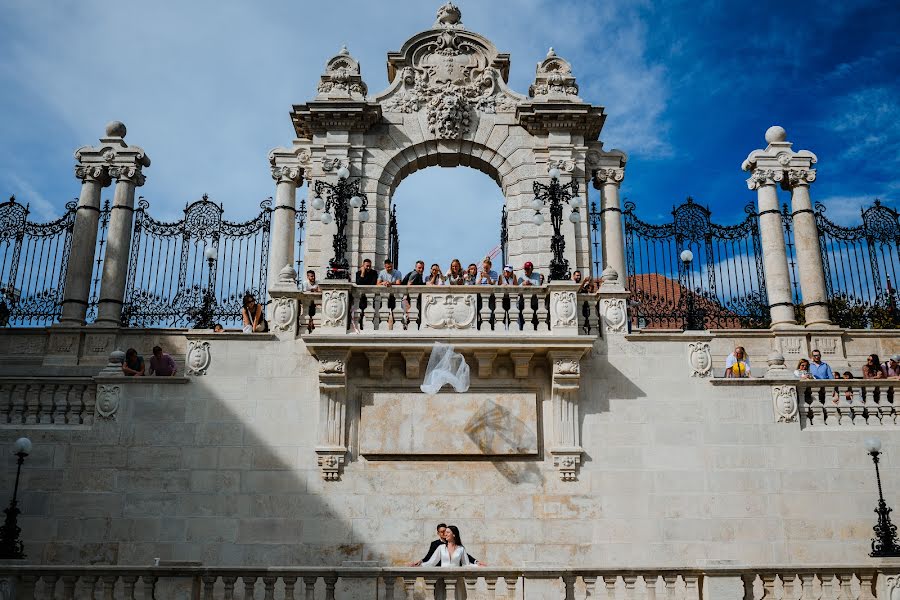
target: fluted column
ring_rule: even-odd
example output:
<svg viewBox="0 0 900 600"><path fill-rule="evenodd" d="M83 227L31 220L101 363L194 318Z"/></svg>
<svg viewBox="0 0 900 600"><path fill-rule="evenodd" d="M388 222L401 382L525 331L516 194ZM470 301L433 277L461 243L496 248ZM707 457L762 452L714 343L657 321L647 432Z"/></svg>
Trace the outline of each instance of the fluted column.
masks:
<svg viewBox="0 0 900 600"><path fill-rule="evenodd" d="M623 229L622 213L619 192L620 185L624 177L624 168L598 169L594 175L594 186L601 191L601 208L603 268L612 267L619 275L619 281L627 286L627 275L625 263L625 243ZM595 278L601 274L595 273Z"/></svg>
<svg viewBox="0 0 900 600"><path fill-rule="evenodd" d="M286 266L293 266L296 225L296 191L301 179L302 170L298 167L282 166L273 166L272 171L272 176L276 183L275 205L272 216L268 277L268 285L270 290L276 285L279 272Z"/></svg>
<svg viewBox="0 0 900 600"><path fill-rule="evenodd" d="M796 325L782 221L782 215L780 211L776 186L783 178L783 171L768 169L755 169L747 181L749 189L757 191L760 234L763 256L769 307L771 316L772 328L790 327Z"/></svg>
<svg viewBox="0 0 900 600"><path fill-rule="evenodd" d="M67 325L80 325L84 323L88 305L100 214L101 190L111 182L106 165L94 164L78 164L75 169L76 177L82 180L82 186L76 213L64 289L60 322ZM76 152L76 158L82 160L80 154Z"/></svg>
<svg viewBox="0 0 900 600"><path fill-rule="evenodd" d="M806 326L816 326L831 325L827 297L825 276L817 226L810 195L809 187L816 177L816 171L812 169L790 169L787 182L790 186L794 240Z"/></svg>
<svg viewBox="0 0 900 600"><path fill-rule="evenodd" d="M116 145L109 150L109 174L116 182L107 235L107 244L103 267L98 305L97 325L112 326L120 326L128 269L132 232L135 188L144 185L145 179L141 169L151 163L142 149L136 146L129 146L124 142L125 126L119 123L112 141Z"/></svg>

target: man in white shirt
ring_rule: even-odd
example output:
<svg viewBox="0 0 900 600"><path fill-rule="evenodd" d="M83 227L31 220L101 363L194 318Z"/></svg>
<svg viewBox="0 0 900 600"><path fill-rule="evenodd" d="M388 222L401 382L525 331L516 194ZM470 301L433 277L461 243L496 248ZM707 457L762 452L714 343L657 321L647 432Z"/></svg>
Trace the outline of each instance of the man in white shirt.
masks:
<svg viewBox="0 0 900 600"><path fill-rule="evenodd" d="M301 285L301 291L307 293L312 293L321 291L320 287L316 279L315 271L309 269L306 273L306 280Z"/></svg>
<svg viewBox="0 0 900 600"><path fill-rule="evenodd" d="M389 287L399 283L402 279L401 273L393 268L393 262L389 259L384 260L384 269L378 274L377 285Z"/></svg>
<svg viewBox="0 0 900 600"><path fill-rule="evenodd" d="M533 267L533 263L530 261L526 261L523 266L524 274L519 279L519 285L528 286L541 286L541 279L539 274L534 272Z"/></svg>

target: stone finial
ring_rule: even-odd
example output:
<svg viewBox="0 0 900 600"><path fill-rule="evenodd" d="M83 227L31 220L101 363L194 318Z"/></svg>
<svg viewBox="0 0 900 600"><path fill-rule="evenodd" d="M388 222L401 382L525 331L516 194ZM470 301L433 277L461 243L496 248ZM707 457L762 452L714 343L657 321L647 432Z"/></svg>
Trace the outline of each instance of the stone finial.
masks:
<svg viewBox="0 0 900 600"><path fill-rule="evenodd" d="M287 264L279 271L278 280L278 284L281 286L297 286L297 271L293 268L291 264Z"/></svg>
<svg viewBox="0 0 900 600"><path fill-rule="evenodd" d="M768 145L765 149L759 149L752 151L741 165L742 170L752 173L751 177L747 180L748 188L754 190L763 185L774 185L780 183L783 188L790 189L796 185L807 185L816 179L814 166L817 161L816 155L807 150L793 151L791 142L787 141L787 134L783 127L775 125L766 130L765 139Z"/></svg>
<svg viewBox="0 0 900 600"><path fill-rule="evenodd" d="M325 73L321 76L316 100L365 100L368 89L361 77L361 70L358 61L351 56L347 48L345 44L338 53L326 63Z"/></svg>
<svg viewBox="0 0 900 600"><path fill-rule="evenodd" d="M454 29L463 28L461 10L452 2L447 2L439 8L436 14L436 21L433 27L435 29Z"/></svg>
<svg viewBox="0 0 900 600"><path fill-rule="evenodd" d="M765 135L765 139L768 144L778 143L785 142L787 138L786 130L782 127L777 125L773 125L766 131Z"/></svg>
<svg viewBox="0 0 900 600"><path fill-rule="evenodd" d="M551 46L545 59L537 65L534 83L529 88L529 97L537 101L558 101L583 102L578 96L579 88L569 62L558 56Z"/></svg>
<svg viewBox="0 0 900 600"><path fill-rule="evenodd" d="M602 281L600 289L602 291L623 289L623 284L620 280L620 274L611 266L607 266L602 273Z"/></svg>
<svg viewBox="0 0 900 600"><path fill-rule="evenodd" d="M766 372L766 378L783 378L789 375L788 370L785 365L785 358L781 352L777 349L775 349L768 355L767 362L768 368Z"/></svg>
<svg viewBox="0 0 900 600"><path fill-rule="evenodd" d="M100 375L103 376L124 376L122 368L125 358L125 352L121 350L113 350L109 355L107 365L101 370Z"/></svg>
<svg viewBox="0 0 900 600"><path fill-rule="evenodd" d="M105 129L106 137L113 137L124 138L126 134L127 130L125 124L120 121L112 121L107 124Z"/></svg>

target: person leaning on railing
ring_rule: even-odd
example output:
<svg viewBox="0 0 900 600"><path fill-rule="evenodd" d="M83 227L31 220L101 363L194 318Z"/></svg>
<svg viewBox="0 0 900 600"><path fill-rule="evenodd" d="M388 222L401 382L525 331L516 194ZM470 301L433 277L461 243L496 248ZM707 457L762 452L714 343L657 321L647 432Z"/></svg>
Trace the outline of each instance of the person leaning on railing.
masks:
<svg viewBox="0 0 900 600"><path fill-rule="evenodd" d="M463 271L459 259L454 258L451 262L446 275L446 285L464 285L466 275Z"/></svg>
<svg viewBox="0 0 900 600"><path fill-rule="evenodd" d="M862 374L864 379L885 379L887 376L882 368L880 359L877 354L872 354L867 357L866 363L862 366Z"/></svg>
<svg viewBox="0 0 900 600"><path fill-rule="evenodd" d="M128 348L125 354L125 358L122 364L122 370L124 375L129 376L145 376L145 363L143 357L139 356L135 348Z"/></svg>
<svg viewBox="0 0 900 600"><path fill-rule="evenodd" d="M308 270L306 273L306 280L301 285L301 291L305 293L321 293L321 288L316 278L316 274L314 270ZM313 319L316 313L316 306L315 301L310 301L307 310L308 318L307 331L311 333L315 328L314 320Z"/></svg>
<svg viewBox="0 0 900 600"><path fill-rule="evenodd" d="M737 346L733 352L727 357L726 361L725 378L749 378L751 370L749 358L743 346Z"/></svg>
<svg viewBox="0 0 900 600"><path fill-rule="evenodd" d="M264 332L268 331L268 324L263 314L262 306L258 304L254 295L250 293L246 293L243 298L243 307L241 312L243 324L243 333Z"/></svg>
<svg viewBox="0 0 900 600"><path fill-rule="evenodd" d="M808 359L803 358L799 360L796 370L794 371L794 375L799 379L804 380L813 379L812 375L809 372L809 366L810 364Z"/></svg>
<svg viewBox="0 0 900 600"><path fill-rule="evenodd" d="M900 354L894 354L882 365L882 369L887 379L900 379Z"/></svg>

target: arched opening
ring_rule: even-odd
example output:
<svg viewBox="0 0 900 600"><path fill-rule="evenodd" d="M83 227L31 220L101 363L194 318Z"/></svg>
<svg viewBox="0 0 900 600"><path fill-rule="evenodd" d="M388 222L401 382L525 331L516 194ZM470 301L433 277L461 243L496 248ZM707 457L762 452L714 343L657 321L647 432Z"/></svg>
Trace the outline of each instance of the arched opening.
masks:
<svg viewBox="0 0 900 600"><path fill-rule="evenodd" d="M437 263L445 273L452 259L459 258L464 268L470 263L479 263L486 256L492 256L495 270L501 269L504 255L501 245L501 224L505 200L502 192L494 180L474 168L461 167L457 168L427 168L416 172L405 178L398 186L392 198L392 204L396 207L399 244L399 269L405 273L412 269L416 260L424 260L427 270L432 263Z"/></svg>

